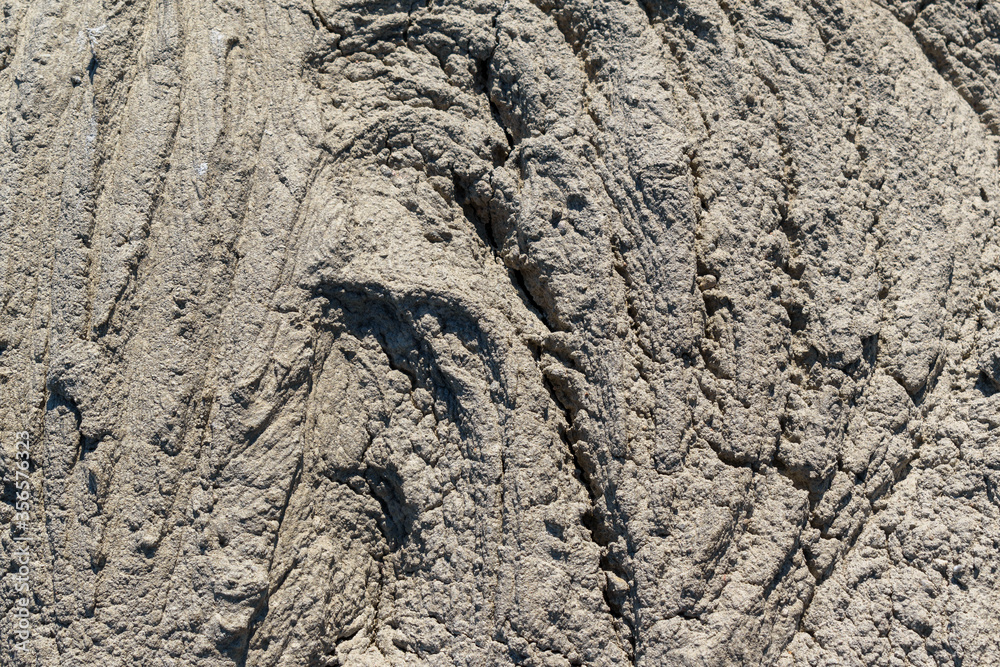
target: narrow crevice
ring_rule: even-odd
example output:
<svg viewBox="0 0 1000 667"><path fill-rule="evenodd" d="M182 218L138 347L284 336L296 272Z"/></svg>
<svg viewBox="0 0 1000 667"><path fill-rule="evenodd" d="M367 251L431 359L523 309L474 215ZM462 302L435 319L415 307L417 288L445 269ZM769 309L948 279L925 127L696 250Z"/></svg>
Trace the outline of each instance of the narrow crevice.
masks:
<svg viewBox="0 0 1000 667"><path fill-rule="evenodd" d="M519 294L531 311L535 313L539 320L546 328L550 332L554 332L559 330L550 324L547 312L535 299L532 293L526 283L522 272L508 267L508 271Z"/></svg>
<svg viewBox="0 0 1000 667"><path fill-rule="evenodd" d="M324 472L323 476L331 482L346 487L359 496L370 497L378 503L380 510L380 515L375 522L388 550L393 553L402 550L414 535L416 508L407 500L401 475L391 462L386 465L369 464L355 468L343 468Z"/></svg>
<svg viewBox="0 0 1000 667"><path fill-rule="evenodd" d="M46 405L46 411L50 412L60 406L64 407L73 415L78 439L75 450L72 465L74 467L97 449L99 443L99 439L89 438L84 435L82 429L82 412L75 400L64 393L57 387L50 387L48 399Z"/></svg>
<svg viewBox="0 0 1000 667"><path fill-rule="evenodd" d="M504 122L503 117L496 103L491 90L491 76L490 69L493 53L488 58L476 61L477 77L476 84L480 92L486 99L493 121L504 134L507 145L506 151L499 147L494 147L492 151L492 160L495 168L505 164L510 154L515 150L515 140L510 130Z"/></svg>
<svg viewBox="0 0 1000 667"><path fill-rule="evenodd" d="M593 466L586 463L582 458L574 432L574 410L564 399L549 375L543 372L542 380L555 406L559 408L565 420L565 426L559 425L559 435L574 466L574 475L587 494L590 507L580 518L591 539L600 549L601 555L598 567L604 572L606 581L602 588L602 594L609 612L615 621L628 628L627 646L621 641L622 648L629 654L631 660L635 659L636 636L635 621L626 613L624 595L634 596L634 582L620 563L614 563L609 556L612 543L617 541L618 533L600 508L600 500L605 496L605 492L594 478ZM625 581L628 587L628 591L613 591L608 589L611 581Z"/></svg>
<svg viewBox="0 0 1000 667"><path fill-rule="evenodd" d="M383 337L376 336L376 339L384 354L387 360L388 365L390 369L404 374L409 379L411 396L413 392L417 390L418 386L418 379L415 369L409 368L399 363L394 356L389 350L388 345Z"/></svg>
<svg viewBox="0 0 1000 667"><path fill-rule="evenodd" d="M575 466L575 475L587 493L592 505L603 492L593 481L591 472L582 463L578 452L575 446L576 439L572 436L574 425L572 410L565 402L547 374L543 372L542 381L555 405L559 408L564 417L566 425L559 428L559 433L561 440L566 447Z"/></svg>
<svg viewBox="0 0 1000 667"><path fill-rule="evenodd" d="M499 257L499 247L494 234L493 225L478 214L470 199L468 190L461 177L457 172L452 172L452 179L454 194L453 200L461 207L464 217L479 237L484 247L490 250L494 257Z"/></svg>
<svg viewBox="0 0 1000 667"><path fill-rule="evenodd" d="M114 317L128 300L127 294L133 294L138 288L143 262L150 252L148 241L156 214L165 200L164 195L171 168L171 161L180 126L180 108L179 103L176 110L177 118L173 124L161 158L161 167L156 185L150 195L150 203L145 215L144 221L139 230L140 238L132 240L138 250L126 263L129 273L118 292L111 301L111 305L103 318L98 322L92 321L92 312L88 319L88 330L93 329L93 333L98 337L104 337L111 331ZM91 280L89 289L96 294L95 275ZM94 235L100 231L95 228Z"/></svg>
<svg viewBox="0 0 1000 667"><path fill-rule="evenodd" d="M328 21L322 12L317 7L315 0L310 0L313 15L317 18L319 22L327 32L334 34L339 34Z"/></svg>
<svg viewBox="0 0 1000 667"><path fill-rule="evenodd" d="M374 645L378 631L379 621L379 616L381 609L382 598L385 584L385 573L384 569L386 566L383 560L376 560L376 564L378 569L378 583L377 590L372 607L372 616L367 628L367 632L369 641L369 647Z"/></svg>
<svg viewBox="0 0 1000 667"><path fill-rule="evenodd" d="M360 633L364 626L361 625L346 634L336 637L331 647L325 653L330 656L335 656L338 647L347 642L351 641Z"/></svg>
<svg viewBox="0 0 1000 667"><path fill-rule="evenodd" d="M645 358L651 363L651 368L655 368L658 363L653 353L642 334L639 319L639 315L636 305L637 301L636 286L632 278L625 255L621 238L615 234L611 239L611 249L614 257L613 268L622 280L625 287L626 313L628 317L630 329L633 333L635 343ZM639 372L641 377L648 382L645 369L640 368Z"/></svg>
<svg viewBox="0 0 1000 667"><path fill-rule="evenodd" d="M811 631L806 630L804 625L810 608L820 584L819 580L809 559L806 554L800 543L799 548L803 550L803 557L806 561L810 574L814 579L814 584L806 588L801 599L803 607L801 612L796 620L796 630L788 635L784 644L781 650L784 651L798 633L805 632L811 636Z"/></svg>

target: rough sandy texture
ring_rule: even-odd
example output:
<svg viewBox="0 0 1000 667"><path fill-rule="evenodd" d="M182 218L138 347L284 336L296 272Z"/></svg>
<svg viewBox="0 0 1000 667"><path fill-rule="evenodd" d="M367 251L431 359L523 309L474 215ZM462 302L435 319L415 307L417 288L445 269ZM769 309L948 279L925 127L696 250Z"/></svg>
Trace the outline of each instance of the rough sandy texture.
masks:
<svg viewBox="0 0 1000 667"><path fill-rule="evenodd" d="M31 432L31 650L13 654L14 565L0 584L0 666L389 666L394 665L899 666L1000 664L1000 254L997 219L1000 112L1000 5L995 1L800 0L417 0L413 1L6 0L0 25L0 408L4 566L12 560L17 430Z"/></svg>

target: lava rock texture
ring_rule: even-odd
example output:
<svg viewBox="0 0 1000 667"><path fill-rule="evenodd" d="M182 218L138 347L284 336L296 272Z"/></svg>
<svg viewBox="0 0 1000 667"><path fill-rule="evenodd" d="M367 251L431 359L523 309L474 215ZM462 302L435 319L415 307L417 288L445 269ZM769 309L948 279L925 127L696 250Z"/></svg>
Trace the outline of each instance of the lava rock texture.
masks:
<svg viewBox="0 0 1000 667"><path fill-rule="evenodd" d="M1000 116L1000 3L965 0L3 0L0 22L0 470L4 479L0 666L170 666L894 666L1000 665L1000 250L997 219ZM16 437L31 433L32 549L30 650L13 653Z"/></svg>

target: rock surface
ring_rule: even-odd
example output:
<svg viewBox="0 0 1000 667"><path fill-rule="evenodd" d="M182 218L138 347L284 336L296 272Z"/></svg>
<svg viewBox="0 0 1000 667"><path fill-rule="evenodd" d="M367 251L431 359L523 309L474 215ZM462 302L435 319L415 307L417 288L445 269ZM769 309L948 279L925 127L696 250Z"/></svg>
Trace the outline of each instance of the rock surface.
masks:
<svg viewBox="0 0 1000 667"><path fill-rule="evenodd" d="M16 599L13 564L0 582L0 665L190 665L875 666L1000 664L1000 251L997 222L1000 109L1000 5L996 1L800 0L288 0L284 3L186 0L6 0L0 25L0 239L3 265L0 323L0 457L4 564L13 561L18 430L31 433L31 637L27 651L11 652Z"/></svg>

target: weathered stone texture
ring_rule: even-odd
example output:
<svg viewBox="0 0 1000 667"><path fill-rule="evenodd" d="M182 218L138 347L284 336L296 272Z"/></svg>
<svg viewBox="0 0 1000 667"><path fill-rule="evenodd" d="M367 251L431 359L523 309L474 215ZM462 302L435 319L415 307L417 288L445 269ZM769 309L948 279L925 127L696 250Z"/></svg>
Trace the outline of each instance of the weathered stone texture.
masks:
<svg viewBox="0 0 1000 667"><path fill-rule="evenodd" d="M394 665L899 666L1000 664L1000 265L997 218L1000 115L1000 5L994 0L414 0L74 0L6 0L0 24L0 416L5 528L14 516L15 431L32 433L32 649L0 655L0 665L201 666ZM10 571L0 583L0 636L10 637L15 596ZM0 548L7 564L14 544L5 529Z"/></svg>

